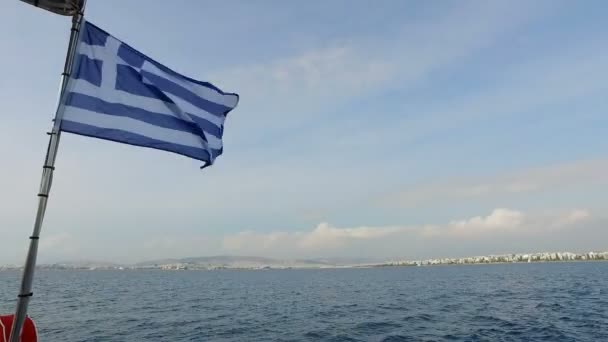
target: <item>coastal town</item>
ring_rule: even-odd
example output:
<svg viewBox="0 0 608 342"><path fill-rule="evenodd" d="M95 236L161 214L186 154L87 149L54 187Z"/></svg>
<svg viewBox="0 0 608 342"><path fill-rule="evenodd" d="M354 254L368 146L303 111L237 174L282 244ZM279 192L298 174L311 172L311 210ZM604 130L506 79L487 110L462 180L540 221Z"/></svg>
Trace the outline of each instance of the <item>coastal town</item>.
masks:
<svg viewBox="0 0 608 342"><path fill-rule="evenodd" d="M480 256L457 258L443 258L419 260L396 260L385 262L332 262L321 260L281 260L253 257L209 257L180 259L134 264L121 264L86 262L42 264L38 266L39 269L54 270L189 270L219 270L226 269L239 270L298 269L356 268L369 267L433 266L440 265L463 265L486 264L558 262L608 261L608 251L602 252L591 252L582 253L562 252L549 252L527 253ZM0 265L0 271L7 270L21 270L19 265Z"/></svg>
<svg viewBox="0 0 608 342"><path fill-rule="evenodd" d="M608 260L608 251L604 252L592 252L582 253L560 252L546 252L526 254L511 254L497 255L481 256L458 258L450 258L432 259L412 261L394 261L387 263L387 266L418 266L441 265L476 264L514 263L549 262L584 261L589 261Z"/></svg>

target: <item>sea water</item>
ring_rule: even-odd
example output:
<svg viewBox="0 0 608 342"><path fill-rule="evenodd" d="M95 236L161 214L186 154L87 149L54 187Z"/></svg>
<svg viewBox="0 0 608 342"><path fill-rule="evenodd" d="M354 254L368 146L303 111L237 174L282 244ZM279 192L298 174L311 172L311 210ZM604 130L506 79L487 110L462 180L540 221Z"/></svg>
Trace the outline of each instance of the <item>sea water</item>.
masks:
<svg viewBox="0 0 608 342"><path fill-rule="evenodd" d="M362 269L176 271L144 270L102 271L38 271L29 313L37 324L41 341L552 341L608 341L608 262L557 263L368 268ZM0 313L13 312L20 274L15 271L0 271Z"/></svg>

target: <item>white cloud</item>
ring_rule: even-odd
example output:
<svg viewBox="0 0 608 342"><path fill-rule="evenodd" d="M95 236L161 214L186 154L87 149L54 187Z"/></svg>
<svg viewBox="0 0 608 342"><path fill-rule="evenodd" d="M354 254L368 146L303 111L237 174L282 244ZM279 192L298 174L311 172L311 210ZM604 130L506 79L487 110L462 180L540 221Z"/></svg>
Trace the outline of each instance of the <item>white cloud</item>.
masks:
<svg viewBox="0 0 608 342"><path fill-rule="evenodd" d="M569 246L568 234L579 231L582 236L587 226L593 225L596 218L586 209L546 212L527 212L505 208L496 208L489 213L464 219L453 220L443 224L339 227L324 222L309 230L293 231L286 230L263 233L248 231L224 235L200 235L194 234L172 235L151 235L134 245L127 240L112 243L113 251L109 255L108 244L114 239L77 236L71 233L61 232L47 235L41 241L41 262L50 262L74 260L93 260L123 262L224 254L241 255L251 255L286 258L332 256L375 256L402 255L406 252L415 251L416 258L421 255L434 256L443 255L442 242L454 248L472 243L477 244L468 254L477 254L483 244L503 248L509 239L516 241L515 246L521 245L522 241L538 242L566 235L563 245ZM22 262L21 257L16 262Z"/></svg>
<svg viewBox="0 0 608 342"><path fill-rule="evenodd" d="M215 72L209 77L228 89L238 89L243 95L240 103L256 113L256 118L272 116L278 124L297 121L298 117L287 115L286 111L307 111L308 119L321 107L334 106L343 100L357 97L363 92L370 92L388 87L410 88L422 85L430 74L454 64L499 41L502 36L537 16L546 14L545 4L522 2L515 6L505 2L470 2L436 12L431 18L405 23L401 30L380 35L356 37L345 40L325 42L325 46L312 48L293 55L250 64L235 65ZM316 108L315 112L310 112L311 108Z"/></svg>
<svg viewBox="0 0 608 342"><path fill-rule="evenodd" d="M327 223L322 223L309 233L302 234L298 242L298 247L306 249L334 248L339 247L351 240L364 240L381 238L403 231L405 227L366 227L344 228L336 228Z"/></svg>
<svg viewBox="0 0 608 342"><path fill-rule="evenodd" d="M354 46L342 44L330 47L307 51L300 55L280 59L264 64L236 67L226 71L217 79L222 79L224 83L234 83L239 85L239 89L243 89L250 99L258 99L262 96L264 101L280 100L285 97L289 97L293 100L298 101L294 94L300 94L299 99L308 101L313 97L326 97L328 100L340 94L355 92L365 87L371 87L389 79L391 74L391 65L374 57L366 56Z"/></svg>
<svg viewBox="0 0 608 342"><path fill-rule="evenodd" d="M338 228L326 223L321 223L309 232L283 232L257 233L250 231L241 232L233 235L226 236L223 241L223 247L229 251L243 251L257 253L264 251L274 254L280 254L295 250L315 251L319 250L340 248L346 245L350 242L358 240L370 240L383 238L402 231L408 228L402 227L368 227Z"/></svg>
<svg viewBox="0 0 608 342"><path fill-rule="evenodd" d="M577 101L585 103L593 102L608 90L608 86L605 81L608 68L608 51L602 38L591 35L568 50L537 51L534 56L516 59L496 69L494 73L490 74L491 80L487 85L471 90L464 89L458 96L437 101L432 98L423 105L414 106L406 100L399 106L392 107L392 111L406 114L399 120L393 120L379 129L355 131L346 137L351 144L359 148L364 148L379 135L383 136L382 145L387 146L399 147L422 141L442 140L447 132L455 132L492 121L510 118L520 121L525 112L526 118L548 123L555 120L553 105L573 110L569 118L560 120L579 120L590 114L589 109L572 109L571 105ZM408 80L400 80L402 86L407 88L413 84L424 84L424 77ZM450 70L462 70L459 66L447 65ZM515 184L512 190L517 191L519 186ZM525 190L528 185L521 184Z"/></svg>
<svg viewBox="0 0 608 342"><path fill-rule="evenodd" d="M363 243L371 246L406 237L412 239L425 238L430 244L434 238L451 238L463 241L473 239L493 237L497 234L518 235L527 236L541 234L548 234L558 229L573 227L590 219L591 215L589 211L584 209L578 209L546 215L541 213L525 213L521 211L505 208L496 208L486 216L477 216L461 220L455 220L443 225L391 226L367 226L339 228L323 222L310 231L301 231L295 232L279 231L268 233L243 232L225 237L223 244L224 249L233 253L250 253L272 255L301 254L333 251L337 251L356 243Z"/></svg>
<svg viewBox="0 0 608 342"><path fill-rule="evenodd" d="M571 225L584 222L591 219L591 214L589 210L583 209L576 209L557 218L554 223L553 226L559 227Z"/></svg>
<svg viewBox="0 0 608 342"><path fill-rule="evenodd" d="M525 217L524 213L519 211L502 208L494 209L490 215L483 217L479 216L464 220L451 222L448 226L449 232L453 234L482 234L494 231L507 231L517 229L524 223Z"/></svg>

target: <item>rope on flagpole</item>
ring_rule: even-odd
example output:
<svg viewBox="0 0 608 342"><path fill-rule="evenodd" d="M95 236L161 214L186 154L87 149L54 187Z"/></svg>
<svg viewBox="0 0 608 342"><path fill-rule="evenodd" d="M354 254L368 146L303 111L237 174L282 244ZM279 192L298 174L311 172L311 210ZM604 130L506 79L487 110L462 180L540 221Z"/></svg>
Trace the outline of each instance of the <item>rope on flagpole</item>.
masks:
<svg viewBox="0 0 608 342"><path fill-rule="evenodd" d="M45 159L40 187L38 195L39 198L37 212L32 235L29 237L30 243L26 260L22 276L20 291L18 297L16 310L9 340L11 342L19 342L23 326L26 319L29 301L33 295L32 286L36 262L40 234L45 213L52 182L55 161L59 145L60 131L60 122L57 117L63 96L68 83L72 68L80 26L83 17L86 0L83 0L79 9L72 17L72 24L69 43L64 66L64 70L61 77L61 84L57 104L53 127L52 131L48 133L49 135L49 142Z"/></svg>

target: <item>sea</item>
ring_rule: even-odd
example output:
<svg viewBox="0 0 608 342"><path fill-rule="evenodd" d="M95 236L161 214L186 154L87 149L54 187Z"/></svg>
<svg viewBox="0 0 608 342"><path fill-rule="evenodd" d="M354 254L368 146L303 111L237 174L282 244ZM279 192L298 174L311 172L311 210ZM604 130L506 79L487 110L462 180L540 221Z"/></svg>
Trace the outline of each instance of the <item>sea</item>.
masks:
<svg viewBox="0 0 608 342"><path fill-rule="evenodd" d="M446 266L355 268L348 269L274 270L163 271L157 270L93 271L41 270L36 273L34 293L29 313L36 323L41 341L383 341L608 341L608 262L572 262ZM0 271L0 313L13 312L20 275L17 271Z"/></svg>

